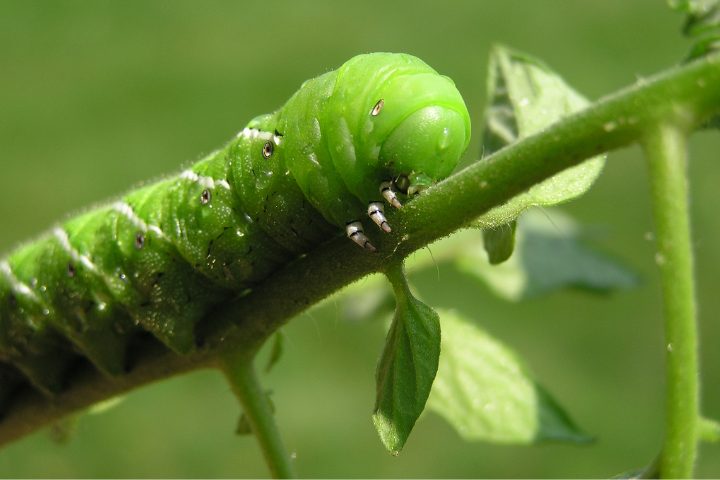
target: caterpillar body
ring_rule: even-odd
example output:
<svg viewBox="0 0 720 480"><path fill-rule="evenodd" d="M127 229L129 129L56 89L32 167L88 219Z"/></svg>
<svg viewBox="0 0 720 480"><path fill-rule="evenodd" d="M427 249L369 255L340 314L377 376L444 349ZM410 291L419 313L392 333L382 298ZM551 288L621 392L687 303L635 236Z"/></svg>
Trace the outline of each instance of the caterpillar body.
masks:
<svg viewBox="0 0 720 480"><path fill-rule="evenodd" d="M399 208L401 199L450 174L470 140L470 120L464 101L451 80L410 55L378 53L355 56L337 69L308 81L276 112L254 118L229 144L177 175L131 192L113 202L86 212L59 225L34 242L24 245L0 261L0 402L24 382L49 395L61 391L74 362L83 357L109 376L125 373L129 341L142 332L148 332L180 355L194 349L196 324L211 307L262 281L281 265L342 231L365 250L375 250L364 232L365 216L385 231L391 231L384 214L384 202Z"/></svg>

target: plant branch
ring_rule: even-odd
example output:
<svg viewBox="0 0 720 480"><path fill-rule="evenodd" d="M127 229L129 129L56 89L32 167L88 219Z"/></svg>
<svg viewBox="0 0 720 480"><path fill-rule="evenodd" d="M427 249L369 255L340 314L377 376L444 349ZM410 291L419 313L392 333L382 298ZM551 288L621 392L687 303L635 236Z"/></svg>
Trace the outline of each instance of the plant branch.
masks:
<svg viewBox="0 0 720 480"><path fill-rule="evenodd" d="M259 443L264 456L274 478L296 478L291 460L286 451L279 433L267 393L260 384L253 365L253 356L249 356L243 351L234 351L221 355L220 367L226 376L250 423L252 431Z"/></svg>
<svg viewBox="0 0 720 480"><path fill-rule="evenodd" d="M252 353L280 326L310 306L336 291L368 274L382 271L388 263L402 259L410 253L461 228L473 219L533 185L589 157L639 141L643 137L645 128L665 120L683 124L689 130L696 127L720 110L720 56L714 55L670 70L599 101L582 111L555 124L543 131L502 149L431 188L390 217L394 233L387 235L371 234L373 243L379 247L379 254L369 254L342 238L334 239L282 268L244 297L235 300L210 313L203 324L204 347L191 355L179 356L155 347L143 352L134 369L117 379L109 379L85 369L73 377L67 390L50 401L31 391L17 398L0 425L0 445L16 439L73 412L141 385L195 368L211 366L214 358L224 350L240 350Z"/></svg>
<svg viewBox="0 0 720 480"><path fill-rule="evenodd" d="M665 319L666 363L666 399L665 440L659 463L660 478L691 478L697 453L699 413L699 382L695 296L688 202L686 136L687 132L673 125L661 124L649 131L643 143L648 161L658 250L655 258L661 272Z"/></svg>

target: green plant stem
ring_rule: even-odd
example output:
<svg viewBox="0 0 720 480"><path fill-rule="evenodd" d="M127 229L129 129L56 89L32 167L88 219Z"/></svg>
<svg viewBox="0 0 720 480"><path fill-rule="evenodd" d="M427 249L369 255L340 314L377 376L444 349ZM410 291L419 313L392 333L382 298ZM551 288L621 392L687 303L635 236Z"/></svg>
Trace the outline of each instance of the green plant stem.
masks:
<svg viewBox="0 0 720 480"><path fill-rule="evenodd" d="M393 228L392 234L382 236L369 230L373 243L380 249L378 254L369 254L343 238L334 239L282 268L244 297L235 300L210 313L200 326L205 343L202 349L189 356L181 356L156 348L142 352L133 370L117 379L109 379L98 373L85 370L71 379L69 388L50 401L35 392L28 392L17 399L0 423L0 445L13 441L68 414L150 382L192 369L202 367L224 350L253 351L283 324L313 304L367 274L383 271L389 262L401 259L410 253L464 226L485 212L562 170L600 153L622 147L641 140L647 126L672 118L692 130L720 111L720 56L712 55L672 69L654 78L648 79L606 98L536 134L500 150L429 189L401 210L388 215Z"/></svg>
<svg viewBox="0 0 720 480"><path fill-rule="evenodd" d="M396 298L404 298L408 296L413 296L410 290L404 269L404 265L402 261L390 263L384 271L385 275L389 281L394 292Z"/></svg>
<svg viewBox="0 0 720 480"><path fill-rule="evenodd" d="M665 321L666 361L666 400L665 439L659 464L660 478L689 478L693 476L693 468L697 453L699 410L699 384L696 313L693 273L693 263L688 205L686 131L672 124L663 123L649 130L643 142L648 160L657 242L656 260L661 272Z"/></svg>
<svg viewBox="0 0 720 480"><path fill-rule="evenodd" d="M274 478L296 478L291 460L286 451L277 427L274 414L267 393L259 382L254 366L253 357L244 352L234 352L222 355L220 361L220 367L226 376L250 423L253 433L257 439L270 470Z"/></svg>

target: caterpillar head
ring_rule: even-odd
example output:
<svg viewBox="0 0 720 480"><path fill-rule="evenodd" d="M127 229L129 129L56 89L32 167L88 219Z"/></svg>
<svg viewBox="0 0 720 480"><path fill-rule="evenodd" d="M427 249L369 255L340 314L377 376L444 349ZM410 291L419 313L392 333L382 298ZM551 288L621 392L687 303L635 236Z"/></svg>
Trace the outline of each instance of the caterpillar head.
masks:
<svg viewBox="0 0 720 480"><path fill-rule="evenodd" d="M404 54L377 53L357 56L345 63L340 69L325 114L324 121L336 127L328 130L333 162L351 192L363 202L378 198L378 185L391 179L393 189L406 194L412 194L431 184L448 176L455 168L470 139L470 119L464 101L451 79L438 73L416 57Z"/></svg>

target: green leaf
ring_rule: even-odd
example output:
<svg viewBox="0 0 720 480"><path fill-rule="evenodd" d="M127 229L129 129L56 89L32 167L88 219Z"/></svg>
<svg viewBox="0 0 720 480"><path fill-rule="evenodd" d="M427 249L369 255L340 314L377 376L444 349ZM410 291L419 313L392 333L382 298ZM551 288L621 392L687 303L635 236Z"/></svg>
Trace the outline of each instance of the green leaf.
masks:
<svg viewBox="0 0 720 480"><path fill-rule="evenodd" d="M235 434L241 436L253 434L253 428L251 424L250 420L245 412L242 412L238 420L235 431ZM270 407L271 413L275 414L275 405L272 399L272 391L268 389L265 393L268 403Z"/></svg>
<svg viewBox="0 0 720 480"><path fill-rule="evenodd" d="M284 346L284 334L279 330L274 336L274 340L267 363L265 369L266 373L270 372L277 363L281 357L283 352Z"/></svg>
<svg viewBox="0 0 720 480"><path fill-rule="evenodd" d="M715 33L720 23L720 1L716 0L674 0L669 2L670 7L679 12L687 15L686 22L683 28L683 34L689 37L700 37L707 34Z"/></svg>
<svg viewBox="0 0 720 480"><path fill-rule="evenodd" d="M556 211L552 213L533 210L526 213L518 228L516 254L500 266L491 266L488 262L486 253L479 245L462 249L456 261L460 269L486 283L495 294L508 300L516 301L526 298L548 293L563 288L574 287L599 292L631 288L637 284L637 277L622 265L582 245L578 238L578 227L570 218Z"/></svg>
<svg viewBox="0 0 720 480"><path fill-rule="evenodd" d="M488 77L488 93L489 105L486 112L483 146L486 155L520 139L539 132L558 120L586 107L590 102L565 83L563 79L540 61L529 56L497 45L491 52ZM515 197L505 204L490 211L477 220L480 227L494 227L511 222L530 206L544 206L557 204L579 196L589 189L601 172L605 162L605 155L588 160L577 166L568 169L532 187L526 192ZM607 125L608 130L615 127Z"/></svg>
<svg viewBox="0 0 720 480"><path fill-rule="evenodd" d="M515 244L515 235L517 224L516 220L511 222L494 228L483 229L483 244L488 256L489 263L492 265L497 265L509 259L513 252Z"/></svg>
<svg viewBox="0 0 720 480"><path fill-rule="evenodd" d="M716 0L674 0L669 2L671 8L682 13L686 14L686 19L683 29L683 34L687 37L693 39L694 43L689 54L685 60L688 61L704 56L715 51L720 50L720 1Z"/></svg>
<svg viewBox="0 0 720 480"><path fill-rule="evenodd" d="M399 266L388 271L387 275L393 287L396 298L396 310L377 369L377 392L373 423L386 449L394 455L398 454L404 445L417 419L424 409L437 371L440 351L440 328L438 316L432 309L411 295L404 274Z"/></svg>
<svg viewBox="0 0 720 480"><path fill-rule="evenodd" d="M565 412L551 396L535 382L525 367L511 350L479 328L456 313L442 310L440 314L443 329L442 352L438 373L428 404L429 409L446 419L465 440L472 441L483 441L507 444L529 444L545 440L576 442L586 442L590 439L581 432Z"/></svg>
<svg viewBox="0 0 720 480"><path fill-rule="evenodd" d="M720 442L720 423L714 420L707 418L700 418L699 427L699 435L700 439L704 442L711 443L715 443Z"/></svg>
<svg viewBox="0 0 720 480"><path fill-rule="evenodd" d="M243 412L240 416L236 425L235 434L240 436L249 435L253 433L252 427L250 423L249 419L245 413Z"/></svg>
<svg viewBox="0 0 720 480"><path fill-rule="evenodd" d="M720 2L717 0L668 0L668 5L670 8L683 13L697 15L701 15L710 10Z"/></svg>

